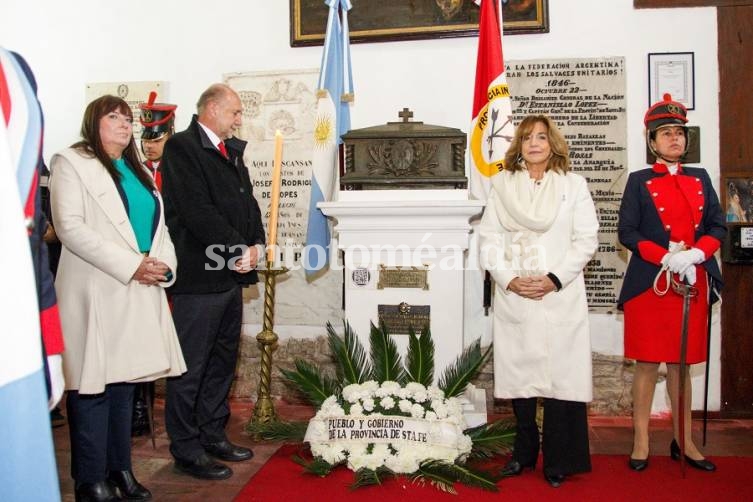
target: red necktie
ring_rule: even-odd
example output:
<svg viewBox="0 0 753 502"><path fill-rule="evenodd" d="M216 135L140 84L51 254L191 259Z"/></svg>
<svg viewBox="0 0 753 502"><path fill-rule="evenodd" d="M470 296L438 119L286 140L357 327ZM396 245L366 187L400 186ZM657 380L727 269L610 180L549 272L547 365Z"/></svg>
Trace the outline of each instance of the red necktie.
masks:
<svg viewBox="0 0 753 502"><path fill-rule="evenodd" d="M151 160L147 160L145 163L146 166L150 171L154 178L155 176L156 178L156 173L157 169L156 168Z"/></svg>
<svg viewBox="0 0 753 502"><path fill-rule="evenodd" d="M229 158L227 150L225 146L224 141L220 141L217 146L219 150L225 158Z"/></svg>

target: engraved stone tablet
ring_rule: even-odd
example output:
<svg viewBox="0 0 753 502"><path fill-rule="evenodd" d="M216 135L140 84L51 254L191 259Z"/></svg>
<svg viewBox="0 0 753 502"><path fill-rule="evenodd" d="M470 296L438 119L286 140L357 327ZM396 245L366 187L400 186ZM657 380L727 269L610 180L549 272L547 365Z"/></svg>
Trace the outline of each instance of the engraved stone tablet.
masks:
<svg viewBox="0 0 753 502"><path fill-rule="evenodd" d="M379 325L384 323L389 334L409 334L409 330L412 326L414 332L419 333L430 324L430 305L410 305L402 301L399 305L378 305L378 317Z"/></svg>
<svg viewBox="0 0 753 502"><path fill-rule="evenodd" d="M428 266L418 267L386 267L380 264L379 275L379 279L377 285L377 289L394 288L413 288L425 290L429 290L428 279Z"/></svg>

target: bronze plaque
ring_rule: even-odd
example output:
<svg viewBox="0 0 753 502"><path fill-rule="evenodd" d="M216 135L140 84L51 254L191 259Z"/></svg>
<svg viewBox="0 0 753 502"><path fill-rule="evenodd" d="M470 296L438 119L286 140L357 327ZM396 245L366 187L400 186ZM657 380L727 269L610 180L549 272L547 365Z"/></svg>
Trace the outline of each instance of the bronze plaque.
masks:
<svg viewBox="0 0 753 502"><path fill-rule="evenodd" d="M389 334L409 334L409 330L412 326L414 332L419 333L426 327L430 325L430 305L410 305L403 301L399 305L378 305L378 317L379 325L384 324Z"/></svg>
<svg viewBox="0 0 753 502"><path fill-rule="evenodd" d="M411 288L429 290L428 279L428 266L418 267L386 267L380 264L379 277L377 285L377 289L394 288Z"/></svg>

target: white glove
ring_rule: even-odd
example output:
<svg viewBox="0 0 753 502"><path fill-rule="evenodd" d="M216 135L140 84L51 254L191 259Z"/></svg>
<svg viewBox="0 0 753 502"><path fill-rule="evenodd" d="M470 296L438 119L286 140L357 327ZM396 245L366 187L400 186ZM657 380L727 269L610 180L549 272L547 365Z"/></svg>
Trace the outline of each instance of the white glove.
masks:
<svg viewBox="0 0 753 502"><path fill-rule="evenodd" d="M702 263L705 259L704 252L697 248L692 248L685 251L681 251L670 255L667 261L666 265L673 273L682 274L690 267L696 264Z"/></svg>
<svg viewBox="0 0 753 502"><path fill-rule="evenodd" d="M48 369L50 374L51 388L50 397L48 401L49 410L51 410L57 405L61 398L64 390L65 384L62 366L62 356L59 354L47 356Z"/></svg>
<svg viewBox="0 0 753 502"><path fill-rule="evenodd" d="M684 241L678 242L670 241L669 243L668 252L661 258L661 263L664 269L669 268L668 261L672 255L679 252L683 250L684 246Z"/></svg>
<svg viewBox="0 0 753 502"><path fill-rule="evenodd" d="M686 281L686 283L692 286L696 283L696 270L695 266L689 266L684 272L680 274L680 279Z"/></svg>

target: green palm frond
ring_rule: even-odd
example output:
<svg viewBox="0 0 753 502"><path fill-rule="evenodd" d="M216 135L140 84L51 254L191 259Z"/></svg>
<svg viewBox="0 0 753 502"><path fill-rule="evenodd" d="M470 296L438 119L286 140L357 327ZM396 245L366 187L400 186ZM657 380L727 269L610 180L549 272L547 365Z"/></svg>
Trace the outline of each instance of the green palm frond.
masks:
<svg viewBox="0 0 753 502"><path fill-rule="evenodd" d="M337 369L338 376L343 386L355 383L362 383L366 381L371 373L371 368L367 359L366 351L348 322L344 320L344 337L341 339L335 331L331 323L327 322L327 328L329 345L337 363Z"/></svg>
<svg viewBox="0 0 753 502"><path fill-rule="evenodd" d="M308 424L307 422L297 422L275 421L264 423L250 421L245 428L246 432L256 439L260 440L294 442L303 442Z"/></svg>
<svg viewBox="0 0 753 502"><path fill-rule="evenodd" d="M447 367L440 380L439 386L444 392L446 398L458 396L464 392L468 383L476 376L491 354L492 345L482 354L480 344L480 338L467 347L464 351L453 364Z"/></svg>
<svg viewBox="0 0 753 502"><path fill-rule="evenodd" d="M427 387L432 384L434 371L434 343L431 337L430 329L427 325L423 330L420 336L416 336L414 330L410 327L409 334L409 342L406 360L406 369L401 384L409 382L417 382Z"/></svg>
<svg viewBox="0 0 753 502"><path fill-rule="evenodd" d="M372 378L378 382L393 381L399 382L402 378L403 370L400 356L398 352L397 346L394 341L390 336L383 322L379 329L372 323L371 325L370 338L372 369Z"/></svg>
<svg viewBox="0 0 753 502"><path fill-rule="evenodd" d="M409 477L414 481L423 482L428 479L431 484L435 486L441 490L449 493L456 494L453 484L459 482L467 486L474 486L488 491L497 492L496 480L489 474L481 471L477 471L465 466L440 460L429 460L421 463L418 470Z"/></svg>
<svg viewBox="0 0 753 502"><path fill-rule="evenodd" d="M328 475L337 465L330 464L320 457L317 457L310 461L308 461L297 455L293 455L292 460L303 467L306 473L312 474L317 476L324 477Z"/></svg>
<svg viewBox="0 0 753 502"><path fill-rule="evenodd" d="M375 470L364 468L362 468L355 472L354 482L350 485L351 491L365 486L380 485L387 479L390 478L395 477L395 473L387 467L381 466Z"/></svg>
<svg viewBox="0 0 753 502"><path fill-rule="evenodd" d="M311 404L318 408L329 396L339 393L339 385L337 381L322 372L317 368L311 364L303 360L297 359L295 362L296 371L279 368L285 378L295 385L308 399Z"/></svg>
<svg viewBox="0 0 753 502"><path fill-rule="evenodd" d="M473 445L469 459L484 459L489 458L507 453L511 451L515 436L515 426L514 421L507 419L500 419L490 424L486 424L470 429L463 431L472 439Z"/></svg>
<svg viewBox="0 0 753 502"><path fill-rule="evenodd" d="M453 495L457 495L457 492L454 486L454 481L449 478L445 478L432 472L424 472L420 469L408 475L408 477L412 483L424 486L427 480L429 481L432 486L443 492L448 493Z"/></svg>

